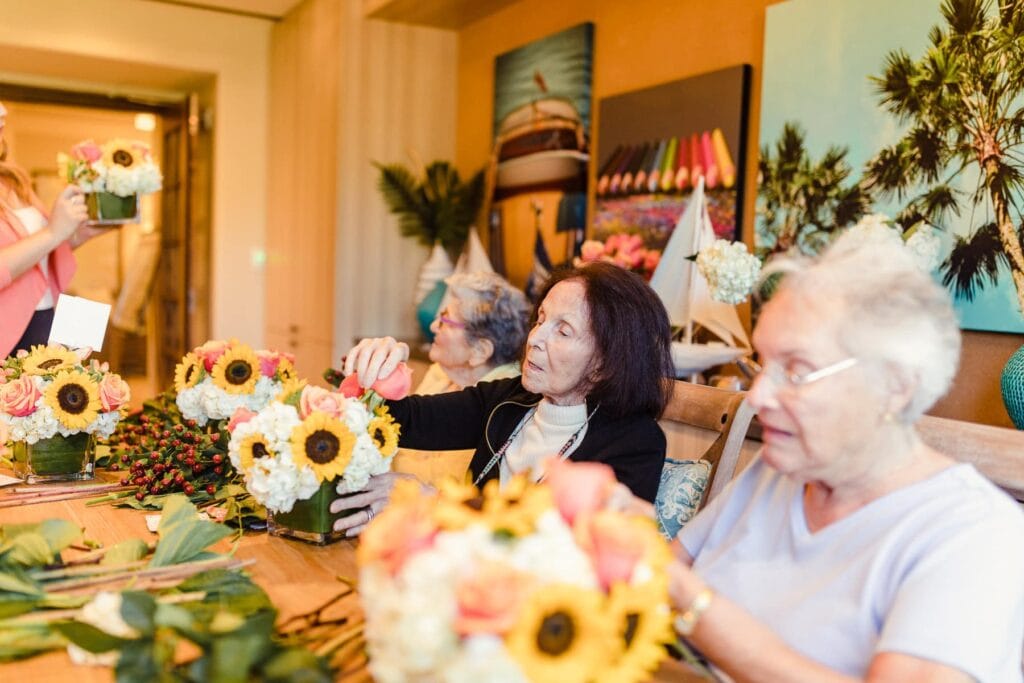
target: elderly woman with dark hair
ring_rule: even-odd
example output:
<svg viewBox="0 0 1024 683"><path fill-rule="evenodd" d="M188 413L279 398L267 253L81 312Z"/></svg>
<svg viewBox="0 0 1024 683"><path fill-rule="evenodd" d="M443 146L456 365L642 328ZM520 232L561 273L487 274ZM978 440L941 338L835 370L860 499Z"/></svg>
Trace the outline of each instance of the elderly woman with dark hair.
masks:
<svg viewBox="0 0 1024 683"><path fill-rule="evenodd" d="M549 456L607 463L634 495L651 502L655 498L665 457L666 441L657 421L671 393L670 329L665 309L653 291L636 275L607 263L595 263L556 273L543 288L527 340L522 377L479 384L461 391L434 396L411 396L388 406L402 427L399 445L428 450L475 448L469 471L478 486L497 477L503 484L517 473L530 473L536 480L544 477L540 462ZM391 338L362 340L346 357L345 373L356 372L363 387L389 375L408 355L408 348ZM357 533L384 504L398 473L373 478L367 490L335 501L332 510L366 508L337 521L335 529Z"/></svg>
<svg viewBox="0 0 1024 683"><path fill-rule="evenodd" d="M519 362L528 327L529 305L524 294L495 273L478 272L453 275L447 279L448 299L430 327L435 337L429 353L432 365L416 390L416 394L432 394L461 389L482 382L513 377L520 374Z"/></svg>
<svg viewBox="0 0 1024 683"><path fill-rule="evenodd" d="M1024 516L1016 503L972 468L926 446L913 423L947 390L957 367L960 345L958 325L947 293L916 267L903 245L841 238L814 265L788 262L779 290L762 311L753 339L765 368L747 395L763 426L763 450L753 463L680 532L669 587L680 615L675 625L715 666L738 681L1021 681L1021 650L1024 639Z"/></svg>

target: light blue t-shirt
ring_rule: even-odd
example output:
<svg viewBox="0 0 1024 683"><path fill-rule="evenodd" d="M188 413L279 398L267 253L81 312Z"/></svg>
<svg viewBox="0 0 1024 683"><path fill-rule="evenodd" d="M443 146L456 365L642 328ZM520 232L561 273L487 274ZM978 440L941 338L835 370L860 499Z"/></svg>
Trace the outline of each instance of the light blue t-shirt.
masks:
<svg viewBox="0 0 1024 683"><path fill-rule="evenodd" d="M1024 516L1017 504L967 464L954 465L927 479L889 493L813 534L808 531L802 501L803 483L777 473L758 458L679 533L680 542L694 559L693 569L717 592L746 609L798 652L847 675L863 676L876 652L898 652L953 666L984 682L1020 683L1024 624Z"/></svg>

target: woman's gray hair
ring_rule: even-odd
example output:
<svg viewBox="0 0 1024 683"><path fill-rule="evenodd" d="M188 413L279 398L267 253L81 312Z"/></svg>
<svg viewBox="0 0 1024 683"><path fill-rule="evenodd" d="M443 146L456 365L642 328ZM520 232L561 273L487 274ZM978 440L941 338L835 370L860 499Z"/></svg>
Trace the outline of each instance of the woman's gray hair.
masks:
<svg viewBox="0 0 1024 683"><path fill-rule="evenodd" d="M916 380L914 393L899 418L909 424L916 420L946 393L957 371L961 346L959 326L949 293L918 267L905 246L885 240L866 240L860 235L846 233L838 238L821 256L813 260L788 257L774 260L761 277L777 272L783 275L778 290L790 292L809 304L840 308L839 343L854 357L881 361L897 368Z"/></svg>
<svg viewBox="0 0 1024 683"><path fill-rule="evenodd" d="M529 305L523 292L509 284L506 280L497 274L485 272L455 274L446 279L450 295L459 301L461 314L466 324L465 331L471 340L487 339L493 343L494 351L491 361L496 366L519 360L526 338L529 313Z"/></svg>

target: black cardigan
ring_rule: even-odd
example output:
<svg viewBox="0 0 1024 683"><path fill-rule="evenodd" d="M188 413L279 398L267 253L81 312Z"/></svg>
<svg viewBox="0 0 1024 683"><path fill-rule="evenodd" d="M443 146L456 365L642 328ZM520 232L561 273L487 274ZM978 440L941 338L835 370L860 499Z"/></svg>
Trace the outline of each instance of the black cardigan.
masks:
<svg viewBox="0 0 1024 683"><path fill-rule="evenodd" d="M529 409L536 405L542 397L524 390L519 377L478 384L461 391L435 395L414 395L400 401L388 402L390 412L401 426L399 446L424 450L476 449L469 468L475 479L508 438ZM666 439L656 420L649 415L637 414L616 418L603 415L599 406L591 418L583 440L568 458L574 461L602 462L613 468L616 477L636 495L652 503L655 499L666 454ZM499 467L495 466L487 474L485 481L498 477Z"/></svg>

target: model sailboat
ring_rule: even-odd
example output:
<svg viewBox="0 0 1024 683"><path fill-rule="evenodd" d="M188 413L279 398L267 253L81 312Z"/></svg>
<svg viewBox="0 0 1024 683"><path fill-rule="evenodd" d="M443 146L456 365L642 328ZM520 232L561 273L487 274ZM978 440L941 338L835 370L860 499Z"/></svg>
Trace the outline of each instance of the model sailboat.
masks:
<svg viewBox="0 0 1024 683"><path fill-rule="evenodd" d="M690 258L716 239L709 216L704 191L704 180L700 178L682 215L664 250L660 263L653 275L650 284L665 305L671 324L684 330L683 340L672 344L673 360L680 375L698 372L712 366L732 361L750 352L750 343L734 306L713 299L706 281ZM694 323L702 326L721 339L721 343L697 344L692 342Z"/></svg>

